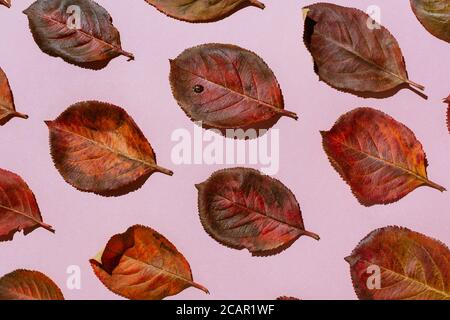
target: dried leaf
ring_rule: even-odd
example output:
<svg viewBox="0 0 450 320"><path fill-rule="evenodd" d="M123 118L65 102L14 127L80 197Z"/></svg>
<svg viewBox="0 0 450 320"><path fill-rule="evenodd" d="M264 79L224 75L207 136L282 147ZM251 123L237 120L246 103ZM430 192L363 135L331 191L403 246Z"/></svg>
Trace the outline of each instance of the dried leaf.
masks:
<svg viewBox="0 0 450 320"><path fill-rule="evenodd" d="M427 176L427 165L426 157L421 144L410 129L389 116L377 110L369 108L358 108L340 117L331 130L327 132L321 132L323 139L323 147L328 156L331 163L336 170L349 185L360 203L366 206L396 202L420 186L428 186L444 192L445 188L429 180Z"/></svg>
<svg viewBox="0 0 450 320"><path fill-rule="evenodd" d="M42 51L54 57L59 57L69 63L85 68L97 70L106 67L111 60L121 55L125 56L134 61L134 56L130 53L123 50L121 46L120 35L112 23L112 18L105 9L93 1L89 0L38 0L23 12L28 16L30 29L37 44Z"/></svg>
<svg viewBox="0 0 450 320"><path fill-rule="evenodd" d="M23 230L25 235L30 233L39 227L45 228L49 231L54 232L53 228L49 225L44 223L37 203L33 193L21 177L11 172L0 169L0 197L0 241L12 240L15 233Z"/></svg>
<svg viewBox="0 0 450 320"><path fill-rule="evenodd" d="M16 111L15 108L14 101L10 86L6 75L0 67L0 125L4 125L11 119L15 117L23 118L24 119L28 119L28 116Z"/></svg>
<svg viewBox="0 0 450 320"><path fill-rule="evenodd" d="M379 93L386 93L402 86L409 85L424 91L424 87L409 80L403 56L397 41L385 27L373 28L373 20L364 12L354 8L349 8L327 3L319 3L303 8L306 15L305 23L304 38L306 46L314 58L315 70L321 79L334 88L359 95L375 96Z"/></svg>
<svg viewBox="0 0 450 320"><path fill-rule="evenodd" d="M280 182L255 170L247 168L235 168L217 171L206 181L195 186L199 190L198 199L198 206L202 225L210 236L223 245L240 250L246 248L254 255L264 256L278 253L289 247L301 236L306 235L319 241L319 236L311 232L305 230L299 205L293 193Z"/></svg>
<svg viewBox="0 0 450 320"><path fill-rule="evenodd" d="M40 272L19 269L5 275L0 280L0 300L64 300L64 297L59 287L49 278L44 274Z"/></svg>
<svg viewBox="0 0 450 320"><path fill-rule="evenodd" d="M157 165L155 155L151 146L132 118L122 108L106 103L96 101L78 102L70 107L65 111L54 121L45 121L50 131L50 137L51 153L56 167L65 180L74 187L82 191L92 192L106 196L115 196L122 195L141 187L153 172L160 172L171 176L172 172Z"/></svg>
<svg viewBox="0 0 450 320"><path fill-rule="evenodd" d="M423 26L432 34L438 38L450 43L450 2L447 0L410 0L411 6L415 15Z"/></svg>
<svg viewBox="0 0 450 320"><path fill-rule="evenodd" d="M362 300L450 300L450 251L443 243L419 233L401 227L387 227L374 231L361 241L349 257L345 258L349 264L354 287L358 298Z"/></svg>
<svg viewBox="0 0 450 320"><path fill-rule="evenodd" d="M281 296L276 299L277 300L287 300L285 301L290 300L302 300L295 297L283 296Z"/></svg>
<svg viewBox="0 0 450 320"><path fill-rule="evenodd" d="M177 0L146 0L146 2L150 4L166 15L183 21L194 22L211 22L221 20L246 7L253 6L263 9L266 8L264 4L257 0Z"/></svg>
<svg viewBox="0 0 450 320"><path fill-rule="evenodd" d="M268 128L276 123L281 116L286 116L297 119L297 114L284 110L284 103L282 93L276 77L262 59L252 52L233 45L217 44L207 44L185 50L182 54L175 59L170 61L171 67L170 80L174 96L185 113L194 121L201 121L205 128L228 129Z"/></svg>
<svg viewBox="0 0 450 320"><path fill-rule="evenodd" d="M128 299L139 300L159 300L176 294L190 287L194 287L208 293L206 288L194 282L189 264L177 248L162 235L148 227L136 225L131 227L124 233L113 236L102 253L100 253L99 258L89 260L96 275L105 286L113 292Z"/></svg>
<svg viewBox="0 0 450 320"><path fill-rule="evenodd" d="M11 0L0 0L0 4L8 7L9 9L11 6Z"/></svg>

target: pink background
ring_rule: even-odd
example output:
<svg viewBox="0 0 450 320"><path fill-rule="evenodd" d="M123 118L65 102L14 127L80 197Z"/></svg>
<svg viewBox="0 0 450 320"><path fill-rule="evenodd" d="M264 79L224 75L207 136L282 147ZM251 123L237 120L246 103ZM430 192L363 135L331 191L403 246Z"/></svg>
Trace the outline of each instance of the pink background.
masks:
<svg viewBox="0 0 450 320"><path fill-rule="evenodd" d="M448 79L450 46L426 32L415 18L407 1L378 0L338 1L334 3L365 9L374 3L382 8L382 22L395 36L402 47L411 79L426 86L429 99L425 100L407 89L385 100L364 99L337 91L320 82L313 71L311 58L302 42L302 7L313 2L293 0L264 0L267 9L247 8L222 21L211 24L188 24L166 17L143 1L97 1L111 13L122 38L123 48L136 54L136 62L127 62L123 56L116 59L105 69L97 72L79 68L42 53L31 37L26 16L21 12L33 1L13 0L13 8L0 7L1 42L0 65L9 77L18 110L30 115L30 120L15 119L0 129L1 167L17 173L25 179L36 195L45 221L55 227L56 235L40 228L26 237L18 233L13 241L0 244L0 275L22 268L41 270L57 282L67 299L114 299L121 298L107 290L94 275L88 262L106 243L110 236L124 231L135 223L153 227L171 240L190 262L195 280L209 288L211 296L191 288L173 298L182 299L272 299L281 295L292 295L307 299L355 299L348 266L344 259L364 236L376 228L392 225L405 226L450 244L449 192L441 193L430 188L420 188L395 204L366 208L360 205L330 165L322 148L319 130L328 130L340 115L358 106L371 106L386 112L412 129L424 146L430 164L428 172L431 180L450 188L449 152L450 137L445 124L445 106L441 100L450 93ZM174 101L168 84L169 58L174 58L186 48L208 42L232 43L256 52L272 67L282 87L287 108L300 114L298 123L285 117L276 125L281 135L281 164L277 177L294 192L301 206L306 227L322 236L320 242L303 237L281 254L265 258L252 257L248 252L229 249L217 243L204 232L197 214L197 193L193 183L202 182L221 166L194 165L176 166L171 163L170 153L174 144L169 137L176 128L193 129L192 124ZM123 106L139 125L155 149L159 164L175 171L173 178L157 173L138 191L118 198L107 198L77 191L64 181L52 164L48 144L48 131L43 121L55 118L71 104L91 98ZM69 290L66 286L66 267L78 264L82 270L82 290Z"/></svg>

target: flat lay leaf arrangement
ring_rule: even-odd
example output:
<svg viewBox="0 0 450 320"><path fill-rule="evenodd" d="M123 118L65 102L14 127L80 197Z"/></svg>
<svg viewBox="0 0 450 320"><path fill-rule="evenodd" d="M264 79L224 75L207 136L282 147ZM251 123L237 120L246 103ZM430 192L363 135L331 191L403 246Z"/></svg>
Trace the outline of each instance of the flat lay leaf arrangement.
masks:
<svg viewBox="0 0 450 320"><path fill-rule="evenodd" d="M296 112L286 110L281 86L269 65L256 52L231 44L207 43L187 49L170 61L169 83L176 102L190 119L207 130L214 129L224 134L231 129L269 129L283 117L298 119ZM54 120L45 121L49 131L50 153L56 168L65 181L78 190L102 196L123 196L140 188L153 173L161 173L171 176L174 172L157 164L155 152L141 129L125 109L110 103L91 100L72 104ZM348 185L358 201L365 206L386 205L399 201L417 188L424 186L444 192L446 188L428 178L428 163L424 149L412 130L387 114L374 108L360 107L343 114L328 131L321 131L323 148L332 166ZM294 193L280 181L251 168L238 167L215 171L203 182L191 185L197 189L199 220L206 233L219 244L231 249L249 251L252 256L264 257L279 254L293 245L302 235L319 241L319 235L305 228L301 209ZM321 81L338 90L364 97L386 98L405 87L424 91L424 86L410 80L400 45L390 31L380 25L370 29L368 22L376 23L363 11L330 3L316 3L304 7L304 42L313 59L314 69ZM371 231L344 260L349 263L352 282L358 298L366 300L450 300L450 251L444 243L425 235L396 225ZM165 236L147 226L133 225L123 233L113 235L96 257L88 260L95 275L108 290L124 298L135 300L159 300L176 295L190 287L209 294L208 288L194 281L189 262ZM41 51L78 67L95 70L104 69L113 59L122 56L134 61L134 55L122 49L120 36L108 11L92 0L38 0L25 10L32 36ZM25 181L15 173L0 168L0 241L9 241L21 230L25 236L39 227L54 233L54 228L44 222L35 196ZM144 0L166 15L184 22L202 23L219 21L249 7L264 9L265 5L257 0ZM64 300L63 293L49 277L38 271L19 269L0 277L0 300ZM410 0L412 11L426 30L437 38L450 43L450 2L446 0ZM0 68L0 126L17 117L27 119L27 115L17 112L7 75ZM379 287L370 287L371 276L369 269L380 271ZM450 96L443 100L447 105L447 128L450 134ZM281 296L276 300L300 300L294 297ZM11 0L0 0L1 5L11 7ZM185 208L192 215L196 208Z"/></svg>

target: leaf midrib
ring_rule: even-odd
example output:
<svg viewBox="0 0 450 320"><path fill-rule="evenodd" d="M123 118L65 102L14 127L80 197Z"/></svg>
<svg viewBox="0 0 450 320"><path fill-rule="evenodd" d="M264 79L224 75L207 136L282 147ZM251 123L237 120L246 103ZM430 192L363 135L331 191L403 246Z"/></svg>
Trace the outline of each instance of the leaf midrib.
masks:
<svg viewBox="0 0 450 320"><path fill-rule="evenodd" d="M428 291L432 291L437 293L438 294L444 296L442 297L450 298L450 294L443 291L441 291L437 289L419 281L415 279L402 274L395 271L382 266L379 266L381 269L399 276L408 281L410 281L418 284L423 287L425 287ZM360 260L368 264L370 264L373 262L363 259Z"/></svg>
<svg viewBox="0 0 450 320"><path fill-rule="evenodd" d="M362 154L370 158L381 162L389 166L402 170L406 173L413 176L427 185L434 184L426 177L424 177L412 171L411 170L397 164L387 160L368 153L362 150L357 149L346 144L332 137L331 138L327 137L327 138L332 140L341 145L351 150Z"/></svg>
<svg viewBox="0 0 450 320"><path fill-rule="evenodd" d="M255 213L269 219L274 220L274 221L292 228L297 230L301 233L305 232L306 231L296 226L290 224L284 221L277 219L276 218L265 213L263 213L255 209L252 209L247 207L228 198L222 195L216 193L216 195L230 202L234 205L238 207Z"/></svg>
<svg viewBox="0 0 450 320"><path fill-rule="evenodd" d="M356 51L349 47L319 32L314 31L316 33L328 41L345 50L362 60L366 63L373 66L390 75L401 80L404 83L408 83L411 81L408 79L404 78L401 76L377 64L373 61L368 59L361 55Z"/></svg>
<svg viewBox="0 0 450 320"><path fill-rule="evenodd" d="M86 140L95 145L106 150L123 157L132 161L138 162L156 171L160 170L159 169L159 166L155 165L157 164L152 164L146 161L132 157L129 155L123 153L111 148L108 146L104 144L102 144L94 140L88 138L80 134L67 130L65 130L59 127L53 125L52 129L61 131L70 134L72 134L76 136Z"/></svg>

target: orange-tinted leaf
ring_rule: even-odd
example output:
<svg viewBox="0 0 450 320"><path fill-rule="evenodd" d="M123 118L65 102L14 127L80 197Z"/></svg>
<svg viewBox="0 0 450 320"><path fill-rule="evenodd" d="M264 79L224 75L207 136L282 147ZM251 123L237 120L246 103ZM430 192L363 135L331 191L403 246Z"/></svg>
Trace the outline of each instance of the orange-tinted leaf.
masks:
<svg viewBox="0 0 450 320"><path fill-rule="evenodd" d="M38 271L20 270L16 270L0 278L0 300L64 300L64 296L58 286L49 278L44 274Z"/></svg>
<svg viewBox="0 0 450 320"><path fill-rule="evenodd" d="M439 38L447 42L450 42L450 1L446 0L410 0L411 6L416 16L420 22L430 33Z"/></svg>
<svg viewBox="0 0 450 320"><path fill-rule="evenodd" d="M196 186L199 192L198 197L198 203L200 218L204 228L210 236L223 245L240 250L246 248L254 255L267 255L276 254L289 247L301 236L306 235L319 241L319 236L305 230L299 205L293 193L279 181L252 169L246 168L235 168L217 171L206 181Z"/></svg>
<svg viewBox="0 0 450 320"><path fill-rule="evenodd" d="M175 295L189 287L194 287L208 293L207 289L193 281L191 270L189 264L181 253L162 235L148 227L136 225L131 227L124 233L113 236L99 258L89 260L96 275L107 288L113 292L128 299L143 300L159 300L169 296Z"/></svg>
<svg viewBox="0 0 450 320"><path fill-rule="evenodd" d="M132 118L122 108L106 103L95 101L88 101L75 104L62 113L55 121L46 121L50 132L51 153L56 167L65 180L77 189L107 196L111 195L118 196L140 188L150 175L158 171L172 176L172 172L157 165L155 155L151 146Z"/></svg>
<svg viewBox="0 0 450 320"><path fill-rule="evenodd" d="M217 44L207 44L185 50L180 56L170 62L171 66L170 80L174 96L185 113L194 121L201 121L205 128L227 129L268 128L277 122L282 115L298 119L294 113L284 110L284 103L282 93L276 77L262 59L252 52L233 45Z"/></svg>
<svg viewBox="0 0 450 320"><path fill-rule="evenodd" d="M327 132L322 132L324 150L327 154L332 165L341 176L350 186L354 194L361 204L368 206L379 204L388 204L399 200L418 187L423 186L428 186L444 192L445 188L429 180L427 176L427 165L426 157L421 144L416 138L413 132L405 126L382 112L371 108L358 108L340 117L331 130Z"/></svg>
<svg viewBox="0 0 450 320"><path fill-rule="evenodd" d="M1 169L0 170L0 241L12 240L15 233L23 230L25 235L27 235L38 227L42 227L54 233L53 228L43 222L39 208L33 193L21 177L11 172Z"/></svg>
<svg viewBox="0 0 450 320"><path fill-rule="evenodd" d="M409 85L424 90L423 86L417 84L409 80L403 56L397 41L385 27L379 26L369 27L370 17L362 11L354 8L349 8L327 3L319 3L304 7L305 19L304 42L313 56L315 64L315 70L319 78L335 88L353 93L373 95L377 93L390 91L402 85Z"/></svg>
<svg viewBox="0 0 450 320"><path fill-rule="evenodd" d="M190 1L182 0L146 0L146 2L152 5L165 14L179 20L191 22L211 22L220 20L230 15L239 10L249 6L254 6L262 9L266 8L264 4L257 0L194 0Z"/></svg>
<svg viewBox="0 0 450 320"><path fill-rule="evenodd" d="M276 299L277 300L287 300L285 301L290 300L302 300L295 297L285 296L281 296Z"/></svg>
<svg viewBox="0 0 450 320"><path fill-rule="evenodd" d="M17 117L27 119L28 117L27 115L20 113L15 110L14 100L7 77L3 70L0 67L0 125L4 125L6 123L12 118Z"/></svg>
<svg viewBox="0 0 450 320"><path fill-rule="evenodd" d="M0 0L0 4L8 7L9 9L11 6L11 0Z"/></svg>
<svg viewBox="0 0 450 320"><path fill-rule="evenodd" d="M374 231L361 241L346 260L350 265L351 274L355 290L359 299L368 300L450 300L450 251L443 243L419 233L401 227L387 227Z"/></svg>
<svg viewBox="0 0 450 320"><path fill-rule="evenodd" d="M112 18L106 10L92 0L38 0L24 11L29 20L29 25L35 41L42 51L53 57L59 57L69 63L82 67L96 70L106 67L111 60L122 55L134 60L134 55L123 50L121 46L120 34L112 23Z"/></svg>

